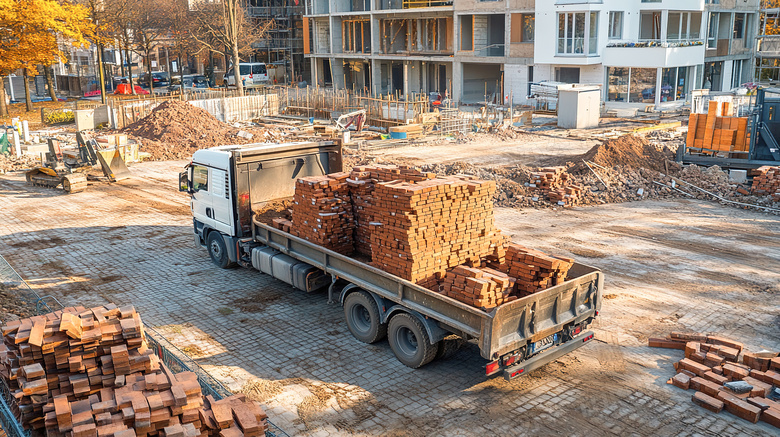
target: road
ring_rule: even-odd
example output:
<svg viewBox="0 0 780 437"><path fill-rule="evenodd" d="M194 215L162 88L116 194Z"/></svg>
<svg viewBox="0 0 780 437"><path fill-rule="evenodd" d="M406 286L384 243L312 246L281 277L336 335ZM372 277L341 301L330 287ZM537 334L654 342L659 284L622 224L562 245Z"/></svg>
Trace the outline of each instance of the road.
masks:
<svg viewBox="0 0 780 437"><path fill-rule="evenodd" d="M391 436L556 435L769 435L778 431L765 424L750 424L727 413L713 414L690 403L691 394L666 384L682 351L647 348L645 339L679 330L718 333L744 342L750 350L780 350L780 223L775 216L729 208L705 201L649 201L564 210L496 210L497 223L514 241L602 268L607 277L602 314L594 326L597 341L516 381L485 377L477 346L467 345L451 357L418 370L407 369L394 358L386 341L368 346L355 340L344 325L341 307L326 304L325 292L306 294L250 269L220 270L212 265L205 250L194 246L187 197L175 191L181 161L137 164L130 168L136 177L118 184L90 186L87 191L71 195L25 185L19 173L0 176L0 253L42 294L54 295L67 304L97 305L109 302L135 305L146 323L155 327L233 390L250 389L277 425L294 435L387 435Z"/></svg>

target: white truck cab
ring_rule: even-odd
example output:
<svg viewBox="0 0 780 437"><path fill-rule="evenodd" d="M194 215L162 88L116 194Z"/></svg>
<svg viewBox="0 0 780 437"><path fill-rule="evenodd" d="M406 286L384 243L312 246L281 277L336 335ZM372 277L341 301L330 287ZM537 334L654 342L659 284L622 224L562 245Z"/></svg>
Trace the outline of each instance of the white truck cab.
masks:
<svg viewBox="0 0 780 437"><path fill-rule="evenodd" d="M251 238L251 224L254 208L268 202L293 196L296 180L301 177L321 175L341 171L341 146L331 142L297 142L281 144L259 143L240 145L228 145L199 150L193 154L192 161L179 176L180 190L191 194L191 208L196 242L202 246L206 246L214 263L223 268L242 262L239 255L239 240Z"/></svg>

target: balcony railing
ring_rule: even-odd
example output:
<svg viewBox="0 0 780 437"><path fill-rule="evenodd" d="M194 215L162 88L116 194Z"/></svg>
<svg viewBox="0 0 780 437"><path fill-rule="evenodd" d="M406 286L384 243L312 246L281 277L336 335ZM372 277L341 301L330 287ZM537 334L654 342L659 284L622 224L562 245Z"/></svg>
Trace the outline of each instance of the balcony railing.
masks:
<svg viewBox="0 0 780 437"><path fill-rule="evenodd" d="M284 18L296 15L301 15L305 12L302 4L297 6L275 6L253 7L247 7L247 13L253 17L275 17Z"/></svg>
<svg viewBox="0 0 780 437"><path fill-rule="evenodd" d="M757 46L757 50L758 54L763 55L780 55L780 35L774 35L772 36L763 36L759 38Z"/></svg>
<svg viewBox="0 0 780 437"><path fill-rule="evenodd" d="M486 57L501 57L505 56L505 44L493 44L489 45L475 48L473 52L473 56Z"/></svg>
<svg viewBox="0 0 780 437"><path fill-rule="evenodd" d="M609 48L636 48L659 47L667 48L688 47L701 46L705 44L702 40L688 40L668 41L664 42L659 40L642 40L638 41L629 41L611 42L606 46Z"/></svg>
<svg viewBox="0 0 780 437"><path fill-rule="evenodd" d="M422 8L445 7L452 7L453 3L453 0L378 0L376 5L377 5L378 10L412 9Z"/></svg>

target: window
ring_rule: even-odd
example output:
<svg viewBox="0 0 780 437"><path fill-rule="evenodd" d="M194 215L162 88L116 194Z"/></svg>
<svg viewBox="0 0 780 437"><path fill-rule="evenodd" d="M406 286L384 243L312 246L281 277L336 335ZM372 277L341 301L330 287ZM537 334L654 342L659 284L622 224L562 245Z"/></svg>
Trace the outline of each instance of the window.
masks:
<svg viewBox="0 0 780 437"><path fill-rule="evenodd" d="M264 64L256 64L252 65L252 74L266 74L266 69Z"/></svg>
<svg viewBox="0 0 780 437"><path fill-rule="evenodd" d="M732 88L737 88L742 85L742 81L743 71L746 70L744 67L748 61L746 60L735 60L733 65L732 82Z"/></svg>
<svg viewBox="0 0 780 437"><path fill-rule="evenodd" d="M662 81L660 101L663 102L668 102L676 100L684 100L688 91L687 86L687 75L688 71L687 67L681 67L677 68L666 68L662 69Z"/></svg>
<svg viewBox="0 0 780 437"><path fill-rule="evenodd" d="M251 66L249 65L240 64L240 75L243 76L249 75L251 70Z"/></svg>
<svg viewBox="0 0 780 437"><path fill-rule="evenodd" d="M596 12L586 14L585 12L575 12L571 13L559 13L558 16L559 25L557 54L575 54L579 55L590 54L592 55L597 54L598 49L597 44L597 36L598 16Z"/></svg>
<svg viewBox="0 0 780 437"><path fill-rule="evenodd" d="M511 19L510 42L514 43L529 42L534 42L535 22L535 14L527 14L513 13L511 15Z"/></svg>
<svg viewBox="0 0 780 437"><path fill-rule="evenodd" d="M736 13L734 18L733 39L740 39L744 38L745 30L745 13Z"/></svg>
<svg viewBox="0 0 780 437"><path fill-rule="evenodd" d="M719 4L720 0L706 0L705 3L708 4Z"/></svg>
<svg viewBox="0 0 780 437"><path fill-rule="evenodd" d="M654 103L655 99L657 72L657 68L631 68L629 84L629 103Z"/></svg>
<svg viewBox="0 0 780 437"><path fill-rule="evenodd" d="M193 168L193 191L208 191L208 167L201 166L195 165Z"/></svg>
<svg viewBox="0 0 780 437"><path fill-rule="evenodd" d="M719 13L714 12L710 13L709 20L707 36L707 49L716 49L717 47L718 33Z"/></svg>
<svg viewBox="0 0 780 437"><path fill-rule="evenodd" d="M659 3L663 0L641 0L642 3Z"/></svg>
<svg viewBox="0 0 780 437"><path fill-rule="evenodd" d="M650 12L642 12L640 16L640 40L660 40L661 30L661 20L662 16L660 11L652 11Z"/></svg>
<svg viewBox="0 0 780 437"><path fill-rule="evenodd" d="M609 28L608 39L622 39L623 31L623 11L613 11L609 13Z"/></svg>
<svg viewBox="0 0 780 437"><path fill-rule="evenodd" d="M688 12L672 12L670 11L668 15L667 32L667 40L676 41L683 41L700 38L699 37L701 22L701 13L697 12L692 13Z"/></svg>
<svg viewBox="0 0 780 437"><path fill-rule="evenodd" d="M619 67L608 67L607 81L608 93L607 100L615 102L627 102L628 98L628 94L629 68Z"/></svg>

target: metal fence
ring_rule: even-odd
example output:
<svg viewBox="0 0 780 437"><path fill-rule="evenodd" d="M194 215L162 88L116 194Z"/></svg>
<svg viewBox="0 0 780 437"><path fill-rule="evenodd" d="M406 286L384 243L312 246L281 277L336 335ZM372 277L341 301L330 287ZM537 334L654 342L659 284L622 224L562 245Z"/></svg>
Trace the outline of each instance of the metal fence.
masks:
<svg viewBox="0 0 780 437"><path fill-rule="evenodd" d="M195 372L204 395L211 395L217 400L233 395L226 387L207 372L196 362L182 351L167 340L157 331L152 327L144 326L147 342L149 346L170 369L174 373L186 371ZM1 254L0 256L0 284L9 288L13 288L21 302L25 302L32 314L43 314L65 308L54 296L41 296L27 284ZM30 437L31 433L23 428L18 419L18 408L11 392L4 379L0 377L0 425L7 436L12 437ZM268 420L269 429L266 433L266 437L289 437L288 434Z"/></svg>

